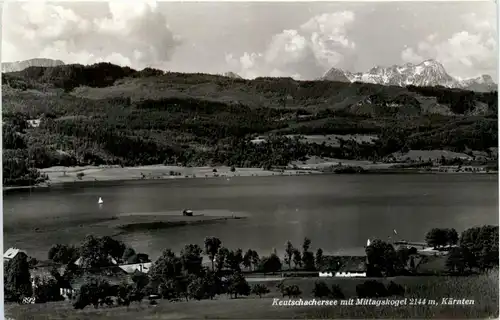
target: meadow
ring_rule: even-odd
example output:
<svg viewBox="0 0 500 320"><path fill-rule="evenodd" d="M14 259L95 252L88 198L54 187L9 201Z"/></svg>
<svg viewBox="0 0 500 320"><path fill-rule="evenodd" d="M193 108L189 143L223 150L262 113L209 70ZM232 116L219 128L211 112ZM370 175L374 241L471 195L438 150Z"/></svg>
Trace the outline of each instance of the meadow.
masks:
<svg viewBox="0 0 500 320"><path fill-rule="evenodd" d="M498 318L498 269L483 275L468 277L399 277L384 279L383 282L393 281L405 287L405 297L433 299L440 303L442 298L473 299L475 303L469 306L451 306L447 305L425 306L421 305L393 307L385 306L373 306L283 307L273 306L273 298L283 298L276 287L278 282L266 281L262 283L272 291L262 298L252 296L235 299L219 296L214 300L169 302L161 299L157 306L151 306L144 302L126 307L118 307L97 309L89 308L82 310L74 310L68 302L56 302L34 305L5 305L6 315L18 320L25 319L131 319L279 319L290 319L373 318L431 318L435 319L466 318ZM334 279L323 279L329 285L338 283L347 298L356 296L355 286L367 279ZM307 279L286 279L285 284L297 284L303 293L301 299L313 299L312 290L317 279L309 278ZM392 297L397 300L402 297Z"/></svg>

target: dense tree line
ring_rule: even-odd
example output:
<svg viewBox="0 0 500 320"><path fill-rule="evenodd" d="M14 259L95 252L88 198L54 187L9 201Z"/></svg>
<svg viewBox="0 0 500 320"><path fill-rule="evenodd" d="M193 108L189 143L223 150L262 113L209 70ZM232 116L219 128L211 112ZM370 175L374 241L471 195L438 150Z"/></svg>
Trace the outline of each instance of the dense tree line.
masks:
<svg viewBox="0 0 500 320"><path fill-rule="evenodd" d="M476 106L476 101L477 101L487 104L490 114L496 114L498 110L498 95L497 91L485 92L484 93L458 89L448 89L440 86L432 87L408 86L406 87L411 92L415 92L428 97L436 97L438 103L449 105L452 112L459 114L464 114L473 110Z"/></svg>

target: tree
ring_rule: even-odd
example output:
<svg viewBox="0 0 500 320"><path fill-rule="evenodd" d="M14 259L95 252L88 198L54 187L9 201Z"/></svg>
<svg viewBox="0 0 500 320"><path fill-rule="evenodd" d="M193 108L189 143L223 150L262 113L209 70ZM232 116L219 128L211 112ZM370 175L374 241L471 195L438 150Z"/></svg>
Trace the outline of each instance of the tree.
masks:
<svg viewBox="0 0 500 320"><path fill-rule="evenodd" d="M396 252L391 244L385 242L378 239L374 239L371 243L365 250L366 252L368 263L370 265L370 269L378 271L388 276L394 275L397 267L399 263L398 258Z"/></svg>
<svg viewBox="0 0 500 320"><path fill-rule="evenodd" d="M395 266L397 272L401 272L401 271L406 269L410 258L410 249L409 249L405 247L401 247L403 248L399 248L396 252L397 258L397 262Z"/></svg>
<svg viewBox="0 0 500 320"><path fill-rule="evenodd" d="M226 267L233 271L234 272L241 271L241 267L240 267L243 262L243 258L242 251L241 249L237 249L236 251L228 251L226 256L225 263Z"/></svg>
<svg viewBox="0 0 500 320"><path fill-rule="evenodd" d="M54 301L59 301L64 299L60 294L59 286L56 280L52 279L43 278L41 279L36 279L35 283L36 283L34 290L34 294L35 298L38 303L44 303Z"/></svg>
<svg viewBox="0 0 500 320"><path fill-rule="evenodd" d="M226 248L224 247L220 247L215 257L216 270L219 271L221 271L226 265L226 257L228 256L229 252L230 251Z"/></svg>
<svg viewBox="0 0 500 320"><path fill-rule="evenodd" d="M331 293L330 289L324 281L316 281L315 284L313 291L314 297L321 298L326 297L331 295Z"/></svg>
<svg viewBox="0 0 500 320"><path fill-rule="evenodd" d="M202 260L201 253L203 252L201 248L197 245L190 244L185 246L185 248L181 252L180 258L182 262L182 266L184 271L188 274L192 274L199 275L201 271L202 267Z"/></svg>
<svg viewBox="0 0 500 320"><path fill-rule="evenodd" d="M150 278L154 281L163 282L169 279L174 279L181 275L182 267L182 260L176 256L174 252L169 249L165 249L162 254L153 264L150 270L149 274Z"/></svg>
<svg viewBox="0 0 500 320"><path fill-rule="evenodd" d="M313 252L307 251L305 252L304 252L302 256L302 260L303 266L305 270L310 271L315 270L315 260Z"/></svg>
<svg viewBox="0 0 500 320"><path fill-rule="evenodd" d="M144 253L138 253L131 256L125 261L122 262L130 264L144 263L151 262L148 255Z"/></svg>
<svg viewBox="0 0 500 320"><path fill-rule="evenodd" d="M284 261L288 266L290 270L293 257L294 249L294 248L291 242L289 241L287 241L285 251L285 257Z"/></svg>
<svg viewBox="0 0 500 320"><path fill-rule="evenodd" d="M48 255L48 259L53 261L57 263L67 264L73 262L77 259L78 259L78 251L77 247L58 244L56 244L49 249Z"/></svg>
<svg viewBox="0 0 500 320"><path fill-rule="evenodd" d="M245 253L243 257L243 261L242 263L245 268L250 269L252 264L251 259L252 253L253 253L251 249L248 249Z"/></svg>
<svg viewBox="0 0 500 320"><path fill-rule="evenodd" d="M132 286L126 283L122 283L118 286L117 291L117 301L119 305L128 306L130 306L132 290L133 292Z"/></svg>
<svg viewBox="0 0 500 320"><path fill-rule="evenodd" d="M108 266L112 264L109 258L109 250L103 246L104 242L100 239L95 237L89 234L84 240L79 250L81 259L80 264L81 268L98 268Z"/></svg>
<svg viewBox="0 0 500 320"><path fill-rule="evenodd" d="M136 253L134 249L130 247L127 247L124 251L124 252L121 259L122 261L127 262L134 256L136 255Z"/></svg>
<svg viewBox="0 0 500 320"><path fill-rule="evenodd" d="M294 249L293 252L293 260L295 268L296 270L297 268L297 267L302 265L302 259L300 251L298 249Z"/></svg>
<svg viewBox="0 0 500 320"><path fill-rule="evenodd" d="M163 299L174 300L179 299L183 297L188 301L190 296L188 289L190 279L184 279L177 278L173 279L167 279L162 282L158 287L159 293Z"/></svg>
<svg viewBox="0 0 500 320"><path fill-rule="evenodd" d="M410 268L412 271L415 270L415 263L414 258L412 255L410 258Z"/></svg>
<svg viewBox="0 0 500 320"><path fill-rule="evenodd" d="M208 289L207 286L207 282L201 277L194 276L190 282L189 281L188 290L189 296L193 299L197 300L201 300L207 298L207 293Z"/></svg>
<svg viewBox="0 0 500 320"><path fill-rule="evenodd" d="M470 264L468 265L476 265L482 270L489 269L498 266L498 257L499 249L498 247L499 227L497 226L486 225L486 226L470 228L463 232L460 238L460 246L468 249L469 255L468 260Z"/></svg>
<svg viewBox="0 0 500 320"><path fill-rule="evenodd" d="M5 283L4 282L5 291L9 291L9 294L13 296L15 300L20 301L24 297L29 297L33 294L29 268L28 257L24 252L20 252L9 261L6 266Z"/></svg>
<svg viewBox="0 0 500 320"><path fill-rule="evenodd" d="M111 295L111 287L109 283L105 280L101 278L97 277L88 277L84 279L84 283L81 287L78 293L76 300L73 305L75 309L82 309L91 304L97 309L100 303L106 300L107 297Z"/></svg>
<svg viewBox="0 0 500 320"><path fill-rule="evenodd" d="M259 296L259 298L262 298L262 295L264 295L270 292L270 290L263 284L255 284L252 288L251 293L252 293Z"/></svg>
<svg viewBox="0 0 500 320"><path fill-rule="evenodd" d="M457 231L453 228L451 229L447 229L447 244L450 245L455 245L458 243L459 237Z"/></svg>
<svg viewBox="0 0 500 320"><path fill-rule="evenodd" d="M140 291L144 290L147 286L149 283L149 279L148 275L144 273L137 270L132 274L131 278L134 283L135 287L136 288Z"/></svg>
<svg viewBox="0 0 500 320"><path fill-rule="evenodd" d="M212 270L214 270L214 261L215 257L222 245L222 243L219 238L213 237L208 237L204 239L205 252L209 257L211 261L212 266Z"/></svg>
<svg viewBox="0 0 500 320"><path fill-rule="evenodd" d="M308 251L310 247L311 241L308 237L304 238L303 247L302 245L303 251L303 252L307 252Z"/></svg>
<svg viewBox="0 0 500 320"><path fill-rule="evenodd" d="M317 270L321 270L320 269L323 265L324 259L323 254L323 250L320 248L318 248L316 252L315 261L315 265Z"/></svg>
<svg viewBox="0 0 500 320"><path fill-rule="evenodd" d="M116 240L108 236L105 236L99 239L102 247L102 250L110 256L116 260L120 260L122 257L126 248L126 245L122 242L118 240Z"/></svg>
<svg viewBox="0 0 500 320"><path fill-rule="evenodd" d="M253 269L255 269L258 265L260 261L258 253L256 251L249 249L245 254L243 257L243 259L242 264L247 268L251 268L253 265Z"/></svg>
<svg viewBox="0 0 500 320"><path fill-rule="evenodd" d="M281 262L278 256L274 253L268 257L264 257L261 261L261 265L260 269L265 273L274 273L280 270L281 270L282 266Z"/></svg>
<svg viewBox="0 0 500 320"><path fill-rule="evenodd" d="M455 247L450 250L446 260L446 265L447 269L451 272L457 272L462 275L467 265L465 250L467 250L467 249L460 247Z"/></svg>
<svg viewBox="0 0 500 320"><path fill-rule="evenodd" d="M426 237L426 241L428 245L434 248L438 248L437 247L446 245L448 242L448 229L438 228L433 228L427 233Z"/></svg>
<svg viewBox="0 0 500 320"><path fill-rule="evenodd" d="M234 272L228 279L228 292L230 295L234 294L234 298L236 299L238 295L243 295L247 296L249 295L251 290L249 285L245 278L241 272Z"/></svg>

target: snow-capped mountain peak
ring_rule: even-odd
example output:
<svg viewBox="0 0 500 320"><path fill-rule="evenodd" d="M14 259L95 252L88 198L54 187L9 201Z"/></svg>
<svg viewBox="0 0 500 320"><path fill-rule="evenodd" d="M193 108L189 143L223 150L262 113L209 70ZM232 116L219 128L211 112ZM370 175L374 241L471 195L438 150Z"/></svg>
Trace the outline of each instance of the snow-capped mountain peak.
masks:
<svg viewBox="0 0 500 320"><path fill-rule="evenodd" d="M424 86L441 86L455 88L462 88L480 91L488 91L496 89L496 85L490 76L486 75L476 78L463 80L456 79L449 75L443 65L439 62L430 58L418 64L407 63L403 65L395 65L388 67L376 66L372 68L367 72L361 73L352 73L333 68L326 72L321 79L325 80L347 82L359 82L372 83L384 85L407 86L407 85Z"/></svg>
<svg viewBox="0 0 500 320"><path fill-rule="evenodd" d="M350 82L350 80L349 78L343 70L336 68L331 68L331 69L327 71L323 77L324 80L336 81L341 82Z"/></svg>
<svg viewBox="0 0 500 320"><path fill-rule="evenodd" d="M242 77L235 73L231 71L227 72L224 72L222 75L222 76L232 78L238 79L242 79Z"/></svg>

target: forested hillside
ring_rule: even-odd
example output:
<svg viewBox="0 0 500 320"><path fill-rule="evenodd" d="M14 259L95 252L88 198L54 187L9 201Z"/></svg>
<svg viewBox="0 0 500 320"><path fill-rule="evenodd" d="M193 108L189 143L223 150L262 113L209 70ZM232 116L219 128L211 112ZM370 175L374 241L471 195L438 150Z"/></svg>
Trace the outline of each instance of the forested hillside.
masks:
<svg viewBox="0 0 500 320"><path fill-rule="evenodd" d="M483 93L438 87L392 87L360 83L346 83L326 81L297 81L287 78L260 78L248 80L203 74L164 73L153 69L138 71L105 63L90 66L68 65L53 67L30 67L19 72L2 74L4 185L28 185L39 179L34 169L58 165L117 164L128 166L152 164L213 165L221 164L248 167L266 167L287 165L291 161L311 156L381 160L392 152L408 149L447 149L455 151L475 150L488 151L497 145L497 92ZM285 134L333 134L372 134L379 137L375 144L347 143L337 146L306 144L297 139L285 138ZM269 136L264 143L255 144L250 141L257 136ZM26 120L41 119L39 126L30 126Z"/></svg>

